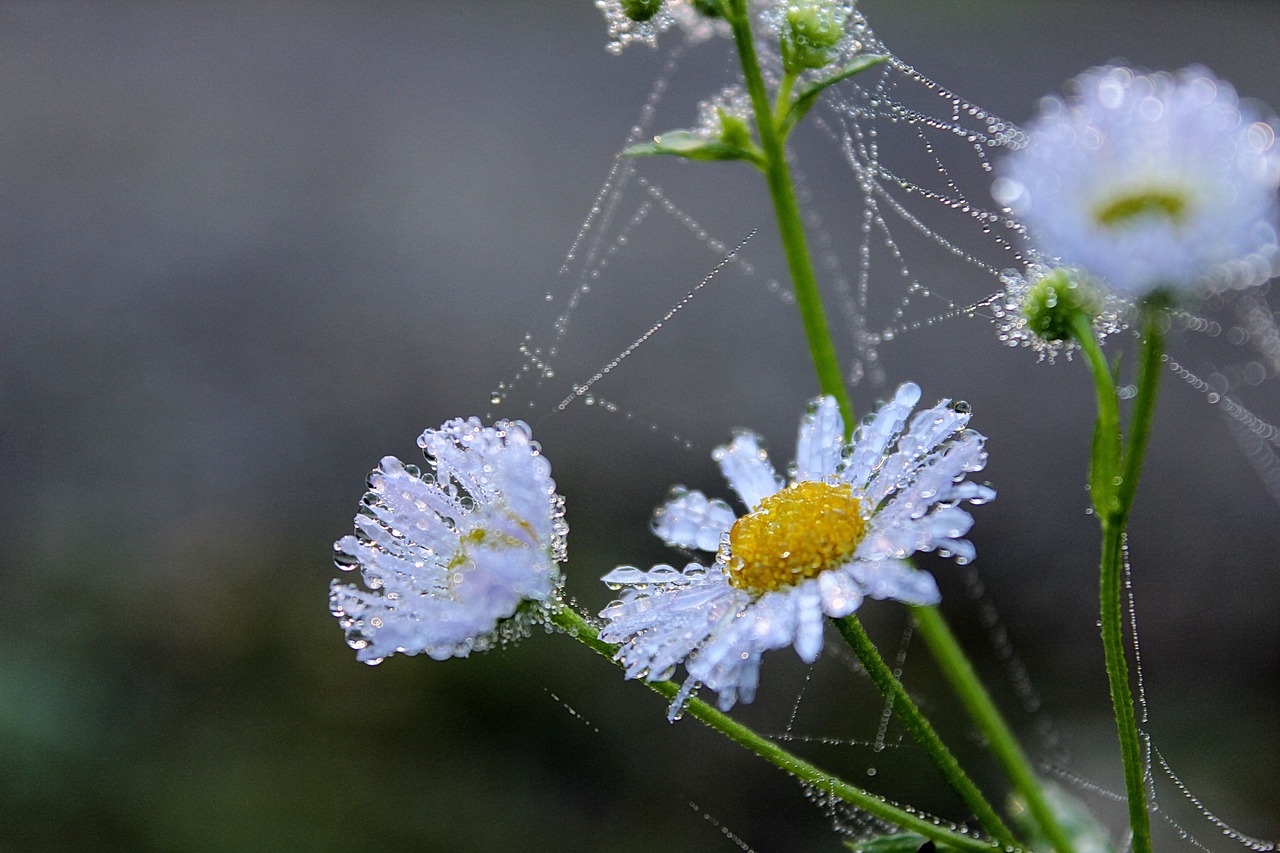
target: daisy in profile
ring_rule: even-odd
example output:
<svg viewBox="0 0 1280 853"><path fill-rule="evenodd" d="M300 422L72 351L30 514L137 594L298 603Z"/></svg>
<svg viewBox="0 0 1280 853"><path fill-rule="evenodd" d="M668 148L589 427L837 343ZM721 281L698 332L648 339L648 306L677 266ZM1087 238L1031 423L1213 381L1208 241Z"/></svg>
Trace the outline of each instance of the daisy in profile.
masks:
<svg viewBox="0 0 1280 853"><path fill-rule="evenodd" d="M996 199L1024 222L1045 260L1080 268L1122 296L1137 299L1158 293L1192 289L1215 290L1259 284L1275 273L1277 261L1277 188L1280 184L1280 146L1276 141L1277 121L1239 100L1232 86L1195 65L1176 73L1139 73L1124 67L1092 68L1072 81L1067 99L1046 98L1028 132L1028 144L1005 159L992 191Z"/></svg>
<svg viewBox="0 0 1280 853"><path fill-rule="evenodd" d="M647 571L622 566L604 577L605 583L624 592L600 614L606 623L600 638L621 644L617 655L629 677L664 681L682 661L690 677L671 708L674 715L698 682L717 692L722 710L754 698L762 653L791 645L804 661L814 662L823 647L824 617L844 617L856 611L866 597L932 605L940 599L934 578L905 562L916 552L931 550L965 563L975 556L971 543L963 539L973 522L960 503L989 501L995 492L964 477L985 467L984 437L968 428L968 405L946 401L912 416L921 391L909 382L857 430L852 444L845 444L843 422L833 397L817 399L802 419L790 485L777 474L756 434L742 431L712 454L748 512L739 517L726 502L678 487L654 516L654 531L672 546L715 553L711 567L691 563L682 571L663 565Z"/></svg>
<svg viewBox="0 0 1280 853"><path fill-rule="evenodd" d="M369 476L367 492L355 520L355 533L335 542L336 564L347 571L358 567L368 588L331 582L330 607L360 660L373 664L392 654L425 654L436 659L465 656L501 640L522 635L561 586L558 563L564 560L567 526L563 520L563 500L556 492L548 463L523 422L501 421L489 428L474 418L449 420L438 429L428 429L417 439L432 469L425 473L388 455Z"/></svg>

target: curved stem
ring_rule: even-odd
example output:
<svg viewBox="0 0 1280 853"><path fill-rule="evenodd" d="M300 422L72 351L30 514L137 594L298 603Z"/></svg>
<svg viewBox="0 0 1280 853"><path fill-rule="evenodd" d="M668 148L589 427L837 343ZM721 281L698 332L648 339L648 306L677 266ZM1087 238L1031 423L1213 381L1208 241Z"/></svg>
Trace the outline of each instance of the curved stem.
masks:
<svg viewBox="0 0 1280 853"><path fill-rule="evenodd" d="M730 0L724 12L732 27L765 161L764 169L802 321L822 393L835 397L848 432L854 428L853 411L828 326L787 161L784 140L778 130L774 112L756 54L745 0Z"/></svg>
<svg viewBox="0 0 1280 853"><path fill-rule="evenodd" d="M996 848L994 844L941 827L931 820L893 805L881 798L823 771L816 766L794 755L701 700L690 698L685 702L684 709L686 713L806 783L857 808L902 828L915 832L951 849L973 853L989 853ZM616 664L617 646L600 640L596 628L569 606L550 613L550 620L580 642ZM679 693L681 686L671 681L649 682L645 685L670 701Z"/></svg>
<svg viewBox="0 0 1280 853"><path fill-rule="evenodd" d="M927 719L907 694L905 689L881 656L856 617L852 615L832 620L862 663L868 674L902 720L916 741L938 768L947 782L977 818L985 830L1005 845L1018 846L1014 836L939 737ZM1063 853L1070 853L1066 848L1062 848Z"/></svg>
<svg viewBox="0 0 1280 853"><path fill-rule="evenodd" d="M1072 853L1071 843L1044 796L1043 791L1029 761L973 669L939 610L935 607L911 606L910 611L920 632L945 676L986 739L1047 840L1058 853Z"/></svg>

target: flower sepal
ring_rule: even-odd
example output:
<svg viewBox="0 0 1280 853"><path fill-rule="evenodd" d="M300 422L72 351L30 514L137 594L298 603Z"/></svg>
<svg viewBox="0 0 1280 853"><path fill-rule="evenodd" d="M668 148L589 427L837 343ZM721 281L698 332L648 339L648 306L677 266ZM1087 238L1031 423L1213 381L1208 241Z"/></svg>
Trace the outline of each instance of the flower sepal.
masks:
<svg viewBox="0 0 1280 853"><path fill-rule="evenodd" d="M693 160L714 161L746 160L764 169L764 155L752 140L747 122L743 118L719 110L721 131L715 138L692 130L673 130L655 136L652 141L631 146L622 152L623 157L671 155Z"/></svg>
<svg viewBox="0 0 1280 853"><path fill-rule="evenodd" d="M1046 341L1070 341L1075 339L1079 318L1083 319L1087 328L1099 316L1102 308L1102 297L1093 286L1078 274L1064 268L1054 268L1034 283L1023 299L1022 310L1030 330Z"/></svg>

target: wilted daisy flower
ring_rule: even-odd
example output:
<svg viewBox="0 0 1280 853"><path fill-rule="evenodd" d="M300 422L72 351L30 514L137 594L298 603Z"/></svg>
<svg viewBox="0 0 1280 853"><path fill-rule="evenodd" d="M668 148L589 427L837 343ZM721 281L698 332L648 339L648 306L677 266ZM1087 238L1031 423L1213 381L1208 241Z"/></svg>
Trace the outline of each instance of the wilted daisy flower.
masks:
<svg viewBox="0 0 1280 853"><path fill-rule="evenodd" d="M562 581L557 565L566 556L562 498L556 494L548 463L523 422L501 421L489 428L474 418L449 420L438 429L427 429L418 440L432 470L424 473L389 456L370 474L367 491L355 520L356 533L335 542L338 567L348 570L359 567L368 589L331 582L330 606L360 660L374 664L392 653L425 654L438 660L486 649L496 640L523 635L543 604L555 595Z"/></svg>
<svg viewBox="0 0 1280 853"><path fill-rule="evenodd" d="M631 43L640 42L656 48L658 35L675 26L682 30L690 43L698 43L717 36L728 36L731 31L724 19L709 16L699 9L698 0L595 0L595 5L605 16L609 41L607 48L611 53L618 54Z"/></svg>
<svg viewBox="0 0 1280 853"><path fill-rule="evenodd" d="M1280 183L1280 147L1276 143L1276 120L1239 101L1233 88L1202 67L1190 67L1175 74L1141 74L1120 66L1088 70L1073 81L1068 99L1046 98L1029 132L1028 145L1005 159L993 190L995 198L1023 220L1044 256L1085 270L1125 296L1140 297L1162 290L1196 288L1216 289L1260 283L1275 273L1277 259L1277 187Z"/></svg>
<svg viewBox="0 0 1280 853"><path fill-rule="evenodd" d="M860 426L851 445L844 442L844 425L833 397L815 400L801 422L790 486L777 475L756 433L741 432L712 455L749 512L740 517L723 501L678 487L655 514L654 531L672 546L717 553L710 568L694 563L681 571L662 565L648 572L620 566L603 579L610 587L627 589L600 614L607 621L600 637L621 644L618 655L629 677L663 681L683 662L690 676L672 708L674 714L695 684L702 683L718 693L721 709L754 698L762 652L791 645L806 663L815 660L823 645L824 616L843 617L853 613L866 597L932 605L940 599L935 579L905 562L915 552L932 550L965 563L974 557L972 544L961 538L973 524L960 502L984 502L994 496L992 489L963 479L985 466L984 437L968 428L968 404L944 402L911 416L921 390L911 383L901 385L894 398Z"/></svg>

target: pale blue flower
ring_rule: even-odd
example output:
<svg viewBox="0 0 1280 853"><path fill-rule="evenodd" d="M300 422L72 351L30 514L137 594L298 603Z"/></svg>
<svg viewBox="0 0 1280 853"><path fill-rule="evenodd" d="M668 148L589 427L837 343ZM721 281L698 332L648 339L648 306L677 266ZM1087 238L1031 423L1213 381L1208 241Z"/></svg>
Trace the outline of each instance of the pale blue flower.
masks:
<svg viewBox="0 0 1280 853"><path fill-rule="evenodd" d="M983 502L995 496L990 488L964 479L985 466L984 436L968 428L968 405L944 402L912 416L921 389L910 382L900 387L893 399L860 426L851 445L844 442L844 426L834 398L815 400L801 422L790 486L777 474L756 434L742 431L713 454L726 478L749 512L739 518L726 502L678 487L654 516L654 531L673 547L717 553L710 568L693 562L682 571L662 565L647 572L622 566L604 577L605 584L625 590L601 614L606 623L600 637L622 645L617 654L630 678L668 679L682 661L689 675L685 690L673 705L673 713L697 682L717 691L721 708L754 698L762 652L791 645L805 662L815 661L823 645L824 616L843 617L855 612L866 597L918 604L935 604L940 596L933 577L906 562L917 551L936 551L965 563L974 557L973 545L962 538L973 524L961 502Z"/></svg>
<svg viewBox="0 0 1280 853"><path fill-rule="evenodd" d="M1232 86L1195 65L1176 73L1138 73L1125 67L1096 67L1073 80L1068 99L1045 98L1038 118L1029 127L1027 145L1004 160L993 190L995 197L1025 223L1045 262L1080 267L1120 294L1136 299L1157 291L1195 288L1211 290L1260 284L1275 273L1277 266L1277 187L1280 183L1280 158L1275 119L1239 101Z"/></svg>
<svg viewBox="0 0 1280 853"><path fill-rule="evenodd" d="M355 520L356 533L336 541L337 565L347 570L359 567L369 590L332 581L329 604L361 661L376 663L392 653L426 654L435 659L463 656L524 632L539 610L521 604L549 602L559 591L561 578L557 564L564 559L567 527L563 519L563 499L556 494L548 463L523 422L501 421L489 428L474 418L450 420L439 428L426 430L418 440L432 470L423 473L388 455L370 475L367 492Z"/></svg>

